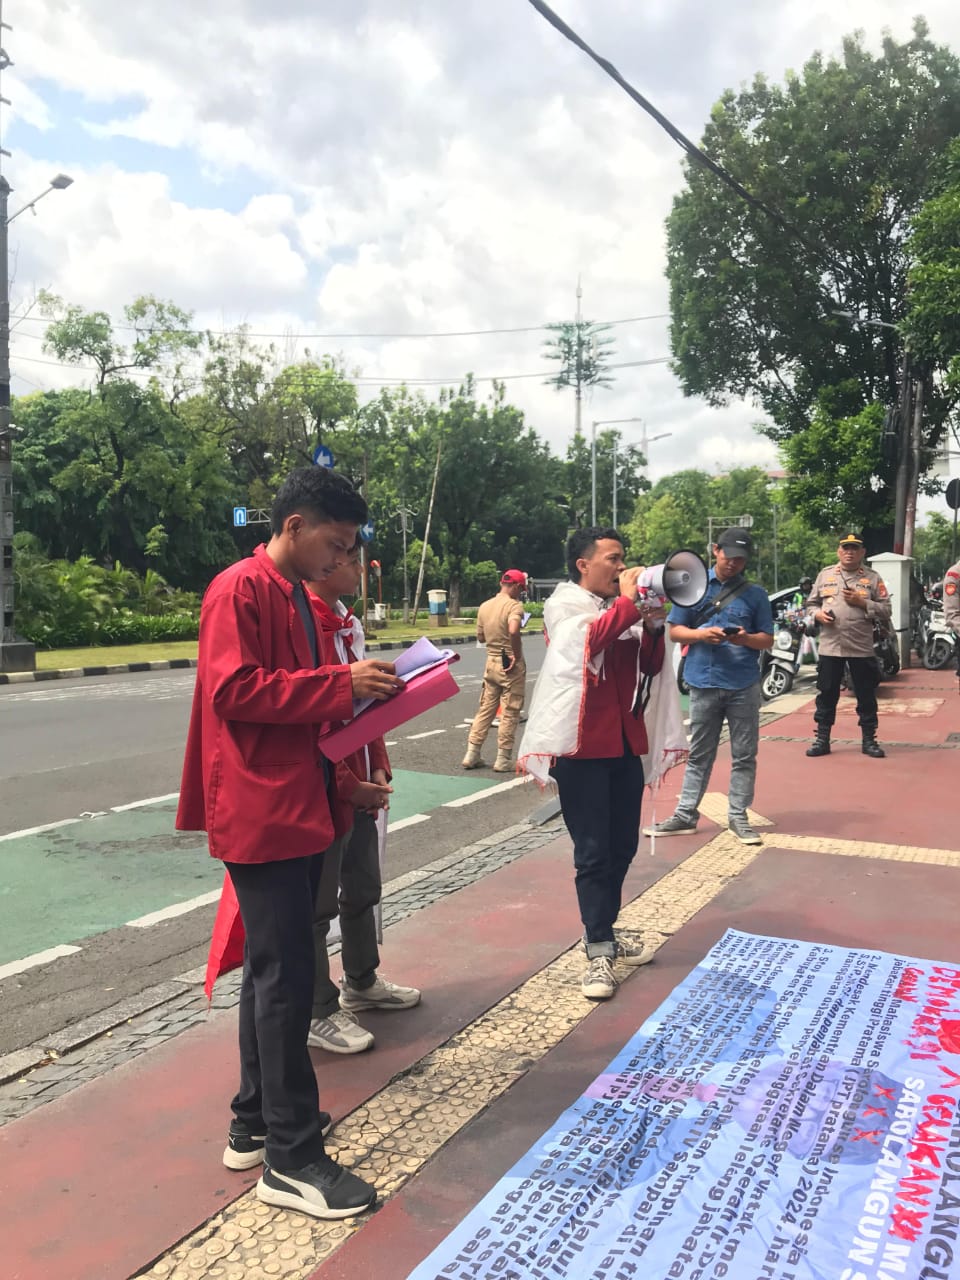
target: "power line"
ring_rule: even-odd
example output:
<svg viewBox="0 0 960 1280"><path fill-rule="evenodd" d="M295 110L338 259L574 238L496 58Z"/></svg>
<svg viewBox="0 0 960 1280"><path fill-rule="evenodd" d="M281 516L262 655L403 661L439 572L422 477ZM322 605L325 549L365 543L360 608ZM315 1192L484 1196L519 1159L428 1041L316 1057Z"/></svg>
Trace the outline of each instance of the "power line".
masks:
<svg viewBox="0 0 960 1280"><path fill-rule="evenodd" d="M803 234L780 213L752 194L727 171L685 136L681 131L632 85L628 82L611 62L599 54L542 0L529 0L530 4L540 13L543 18L596 63L626 92L628 96L653 118L686 153L690 158L709 170L723 183L752 207L762 213L806 248L815 260L823 255Z"/></svg>
<svg viewBox="0 0 960 1280"><path fill-rule="evenodd" d="M332 332L302 333L292 330L273 332L245 330L245 336L255 338L296 339L300 340L333 339L349 339L360 340L461 338L466 337L544 332L553 322L544 322L536 325L507 328L494 328L458 331L412 332L372 332L340 333ZM600 322L612 326L670 318L669 312L650 315L630 317ZM181 332L202 335L208 333L223 336L235 333L244 326L239 325L232 329L213 329L209 328L177 330ZM160 331L127 324L112 324L113 329L140 333L147 335ZM13 317L20 322L40 323L48 325L52 322L42 317L25 315Z"/></svg>
<svg viewBox="0 0 960 1280"><path fill-rule="evenodd" d="M468 375L475 382L500 382L536 378L548 379L549 373L546 369L530 372L496 375L470 375L466 373L445 377L404 377L400 376L380 378L370 375L346 376L344 380L360 385L449 386L463 382ZM62 361L49 360L38 357L23 356L15 352L11 355L14 360L90 373L99 373L98 367ZM644 360L621 362L609 365L610 370L670 363L670 357L663 356ZM124 376L142 375L151 377L170 371L159 366L154 368L135 368L122 370Z"/></svg>

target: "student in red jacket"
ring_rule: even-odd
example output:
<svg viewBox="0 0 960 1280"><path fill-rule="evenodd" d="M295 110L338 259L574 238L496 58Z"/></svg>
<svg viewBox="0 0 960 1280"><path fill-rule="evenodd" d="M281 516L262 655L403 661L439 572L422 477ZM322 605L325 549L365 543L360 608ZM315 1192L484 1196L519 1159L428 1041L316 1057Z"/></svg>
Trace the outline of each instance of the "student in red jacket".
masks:
<svg viewBox="0 0 960 1280"><path fill-rule="evenodd" d="M378 972L380 962L375 909L380 900L382 888L376 813L356 809L350 829L336 839L327 852L314 906L315 978L312 1019L308 1039L309 1046L340 1054L353 1054L373 1047L374 1035L358 1023L357 1011L408 1009L420 1003L420 990L387 981ZM319 628L337 662L353 663L364 658L364 634L359 621L340 599L341 595L357 596L361 579L361 552L359 541L347 563L319 581L307 584ZM390 764L382 735L344 760L348 792L360 781L371 781L385 787L391 782ZM331 980L327 942L330 924L339 914L343 976L340 989Z"/></svg>
<svg viewBox="0 0 960 1280"><path fill-rule="evenodd" d="M235 890L246 936L239 1014L241 1075L224 1163L238 1170L265 1163L256 1194L267 1203L324 1218L350 1217L375 1203L375 1189L326 1155L323 1138L331 1118L319 1109L317 1082L307 1048L314 978L313 903L323 864L323 852L335 838L330 801L343 779L318 750L318 736L325 724L351 717L354 697L386 699L401 687L391 664L378 661L329 665L303 584L345 564L367 514L366 503L347 480L319 466L294 471L280 488L271 510L271 541L218 575L205 593L201 613L197 679L187 743L177 825L181 830L207 830L210 854L223 860ZM373 808L387 804L390 788L357 782L347 799L356 807Z"/></svg>
<svg viewBox="0 0 960 1280"><path fill-rule="evenodd" d="M637 580L643 569L625 567L622 539L615 529L593 527L574 531L566 546L570 581L559 585L544 606L544 622L549 643L520 750L520 768L542 777L546 767L558 786L562 815L573 842L576 887L588 963L582 979L581 992L590 999L610 998L618 987L613 967L616 958L633 967L651 960L655 951L624 931L615 930L624 879L637 850L644 775L642 758L649 750L643 715L643 676L659 673L664 657L663 608L638 601Z"/></svg>

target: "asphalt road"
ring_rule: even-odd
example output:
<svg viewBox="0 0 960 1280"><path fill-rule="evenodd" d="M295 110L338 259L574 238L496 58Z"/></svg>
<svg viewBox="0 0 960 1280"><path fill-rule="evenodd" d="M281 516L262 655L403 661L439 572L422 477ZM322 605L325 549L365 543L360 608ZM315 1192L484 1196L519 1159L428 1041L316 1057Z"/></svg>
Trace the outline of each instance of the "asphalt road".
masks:
<svg viewBox="0 0 960 1280"><path fill-rule="evenodd" d="M207 891L220 875L203 848L203 837L176 836L163 804L131 808L109 842L96 844L97 823L122 821L108 811L177 792L194 675L193 671L159 671L0 688L0 836L77 818L51 835L0 840L0 938L19 928L18 958L43 951L54 942L81 947L77 952L0 978L0 1055L25 1045L204 962L214 908L205 905L147 928L117 927L86 933L77 921L76 898L117 897L118 920L140 916L145 891L163 892L142 883L164 869L164 857L194 868L204 882L191 892L171 892L169 905ZM401 773L394 812L427 816L390 834L386 879L397 877L524 819L543 802L531 783L496 792L460 807L443 807L449 796L511 779L484 769L467 775L458 766L478 697L484 656L474 646L461 646L455 672L460 694L390 736L392 765ZM31 878L29 858L41 840L55 841L64 890L59 900L39 874ZM542 659L543 639L531 635L525 642L529 673L528 696ZM495 746L492 734L485 754L492 763ZM129 895L129 916L123 913L124 895Z"/></svg>

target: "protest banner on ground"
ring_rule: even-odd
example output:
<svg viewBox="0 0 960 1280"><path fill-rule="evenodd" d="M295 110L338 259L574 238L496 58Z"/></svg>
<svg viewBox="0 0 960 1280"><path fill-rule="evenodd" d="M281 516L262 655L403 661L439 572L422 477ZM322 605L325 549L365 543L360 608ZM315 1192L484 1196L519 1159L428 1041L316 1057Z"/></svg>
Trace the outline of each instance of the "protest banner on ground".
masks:
<svg viewBox="0 0 960 1280"><path fill-rule="evenodd" d="M720 1280L958 1280L960 1268L960 966L729 931L644 1025L607 1069L415 1272L409 1280Z"/></svg>

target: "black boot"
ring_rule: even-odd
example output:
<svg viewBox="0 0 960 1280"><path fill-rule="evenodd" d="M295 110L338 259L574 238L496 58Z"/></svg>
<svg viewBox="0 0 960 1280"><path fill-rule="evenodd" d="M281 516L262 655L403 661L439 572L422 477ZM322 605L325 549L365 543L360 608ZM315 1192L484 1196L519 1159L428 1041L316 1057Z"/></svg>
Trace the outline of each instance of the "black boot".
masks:
<svg viewBox="0 0 960 1280"><path fill-rule="evenodd" d="M814 742L806 752L807 757L818 757L830 754L830 734L828 729L818 729Z"/></svg>
<svg viewBox="0 0 960 1280"><path fill-rule="evenodd" d="M862 741L862 753L874 758L885 758L885 751L881 748L873 734L868 735L864 734Z"/></svg>

